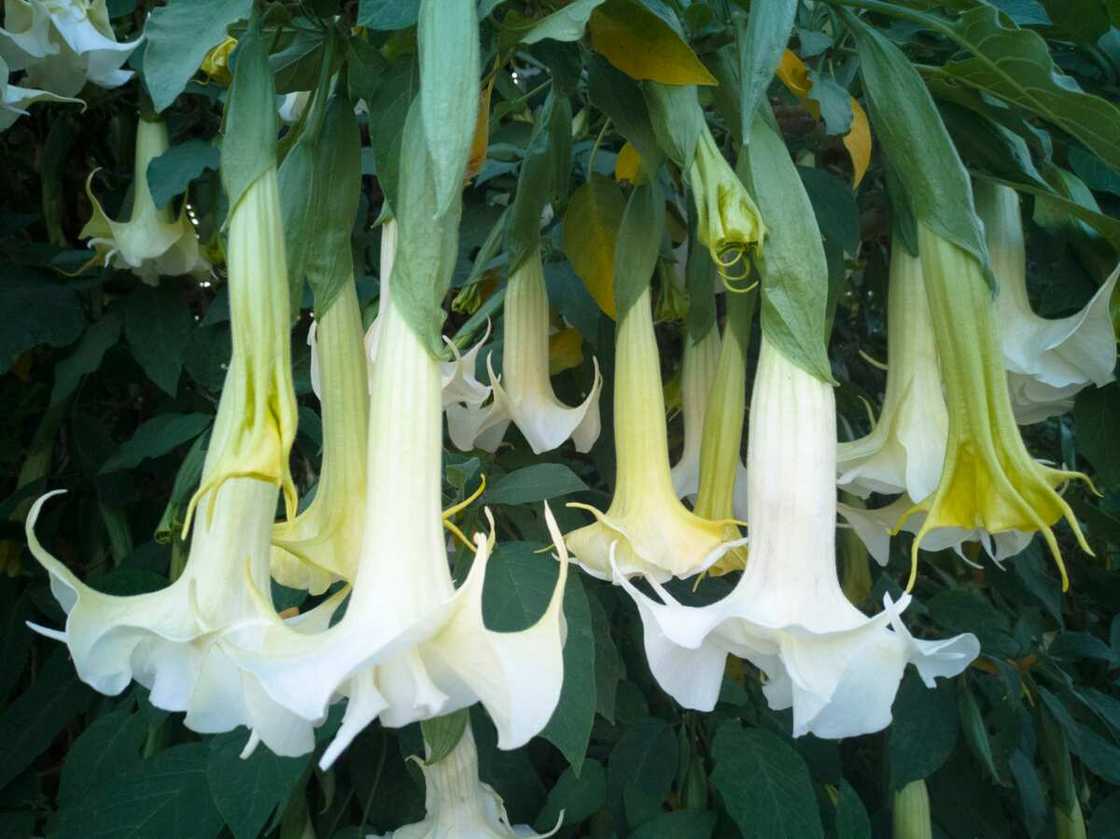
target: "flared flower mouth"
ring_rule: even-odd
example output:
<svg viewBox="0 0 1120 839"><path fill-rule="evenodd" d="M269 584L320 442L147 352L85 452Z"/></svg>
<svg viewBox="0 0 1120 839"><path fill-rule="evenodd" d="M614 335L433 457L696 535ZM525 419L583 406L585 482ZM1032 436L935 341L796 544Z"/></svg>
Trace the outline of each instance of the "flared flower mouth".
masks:
<svg viewBox="0 0 1120 839"><path fill-rule="evenodd" d="M654 581L660 603L636 590L612 559L615 579L634 599L643 622L646 653L653 674L663 688L684 706L709 711L716 705L728 653L748 659L768 675L764 693L773 709L793 709L793 733L835 738L873 732L890 724L890 708L907 663L914 663L928 686L936 677L957 675L979 652L979 643L970 634L939 642L914 640L899 618L910 599L907 594L896 604L886 596L882 613L869 619L848 602L841 591L835 565L835 409L831 388L785 359L764 337L752 401L748 461L751 559L732 593L705 607L685 607ZM785 480L773 481L775 470L782 469Z"/></svg>
<svg viewBox="0 0 1120 839"><path fill-rule="evenodd" d="M1072 479L1089 480L1082 473L1043 466L1028 453L1015 421L1006 384L994 303L977 261L972 256L919 223L919 246L949 416L949 432L945 458L936 492L917 503L911 511L928 514L915 539L912 551L912 568L908 588L912 587L916 578L918 550L926 534L936 528L982 529L992 534L1041 532L1060 571L1063 590L1068 589L1068 577L1052 525L1065 517L1083 551L1093 554L1070 507L1056 490Z"/></svg>

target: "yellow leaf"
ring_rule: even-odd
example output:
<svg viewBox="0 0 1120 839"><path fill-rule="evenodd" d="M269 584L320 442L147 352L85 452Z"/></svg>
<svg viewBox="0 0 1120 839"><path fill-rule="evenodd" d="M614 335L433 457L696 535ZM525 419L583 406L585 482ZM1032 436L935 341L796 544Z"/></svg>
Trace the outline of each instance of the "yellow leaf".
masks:
<svg viewBox="0 0 1120 839"><path fill-rule="evenodd" d="M549 375L555 375L566 370L576 368L583 362L582 343L582 337L576 328L568 327L550 336L549 343Z"/></svg>
<svg viewBox="0 0 1120 839"><path fill-rule="evenodd" d="M779 78L790 91L800 98L805 97L811 88L812 84L809 78L807 67L795 53L787 49L783 54L776 73Z"/></svg>
<svg viewBox="0 0 1120 839"><path fill-rule="evenodd" d="M853 188L858 187L868 168L871 159L872 141L870 127L866 113L853 96L851 103L853 114L853 118L850 130L843 138L843 142L848 151L852 161L854 170L853 181Z"/></svg>
<svg viewBox="0 0 1120 839"><path fill-rule="evenodd" d="M485 160L488 148L489 130L490 100L496 76L491 76L490 80L481 88L479 109L467 167L465 177L467 181L477 175Z"/></svg>
<svg viewBox="0 0 1120 839"><path fill-rule="evenodd" d="M715 79L688 45L666 22L635 0L609 0L592 13L589 24L592 47L618 69L637 80L650 80L673 85L717 85Z"/></svg>
<svg viewBox="0 0 1120 839"><path fill-rule="evenodd" d="M638 182L641 160L637 150L631 143L626 142L620 151L616 160L614 176L617 181L634 184Z"/></svg>
<svg viewBox="0 0 1120 839"><path fill-rule="evenodd" d="M576 274L580 277L602 311L612 318L616 317L613 276L615 246L625 207L625 199L619 186L609 179L599 175L592 175L590 180L574 192L570 199L564 222L564 250Z"/></svg>

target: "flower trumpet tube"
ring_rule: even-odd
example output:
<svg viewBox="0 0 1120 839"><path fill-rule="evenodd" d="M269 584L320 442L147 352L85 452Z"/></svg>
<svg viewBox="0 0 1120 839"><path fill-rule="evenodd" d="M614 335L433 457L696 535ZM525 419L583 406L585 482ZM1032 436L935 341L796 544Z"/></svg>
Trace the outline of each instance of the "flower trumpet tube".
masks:
<svg viewBox="0 0 1120 839"><path fill-rule="evenodd" d="M892 245L887 319L888 341L887 380L882 410L871 433L855 441L840 443L837 451L838 485L864 499L873 492L888 494L907 493L914 499L924 499L936 489L944 459L949 420L941 383L936 344L924 287L920 259L909 254L897 236Z"/></svg>
<svg viewBox="0 0 1120 839"><path fill-rule="evenodd" d="M544 727L556 706L563 678L563 620L561 605L568 560L550 512L545 517L557 543L561 562L558 583L543 617L522 632L502 633L487 630L481 615L483 584L494 537L475 536L475 559L465 583L456 591L449 568L440 507L442 476L442 412L439 363L409 326L395 303L383 311L370 403L365 520L361 552L346 613L338 623L316 636L302 635L276 619L267 627L251 626L237 633L238 662L259 677L269 696L304 719L319 723L333 698L349 698L340 729L320 762L328 767L365 726L379 716L383 724L395 727L442 715L481 701L496 723L501 748L517 748Z"/></svg>
<svg viewBox="0 0 1120 839"><path fill-rule="evenodd" d="M1027 294L1025 247L1018 194L1011 187L980 182L976 188L977 208L984 222L993 271L999 283L996 305L1004 364L1016 419L1021 423L1033 423L1067 411L1072 407L1074 395L1091 383L1100 387L1112 381L1117 358L1116 337L1108 308L1120 273L1120 268L1114 271L1083 309L1071 316L1059 319L1045 319L1034 313Z"/></svg>
<svg viewBox="0 0 1120 839"><path fill-rule="evenodd" d="M734 521L708 521L686 509L676 495L670 473L660 364L651 309L649 286L624 313L616 331L616 365L614 409L617 472L614 495L606 513L585 505L570 504L594 514L596 522L568 533L565 538L576 562L594 577L610 578L612 545L616 545L616 566L623 575L643 574L662 581L672 577L684 578L705 570L730 550L746 540L725 541L727 525Z"/></svg>
<svg viewBox="0 0 1120 839"><path fill-rule="evenodd" d="M475 436L479 443L497 444L511 421L518 427L536 455L555 449L570 437L579 452L587 452L598 438L601 428L598 404L603 381L596 360L592 388L581 405L570 407L560 402L553 391L549 371L549 305L539 248L535 249L513 273L508 282L505 298L505 333L503 345L503 372L501 378L495 375L488 357L487 364L494 398L490 407L479 423Z"/></svg>
<svg viewBox="0 0 1120 839"><path fill-rule="evenodd" d="M469 721L460 739L451 752L437 762L416 761L424 775L426 819L384 835L379 839L507 839L537 837L543 839L554 834L560 826L546 834L538 834L525 826L511 826L502 799L494 789L479 779L478 754Z"/></svg>
<svg viewBox="0 0 1120 839"><path fill-rule="evenodd" d="M750 324L757 299L754 294L733 293L728 295L726 323L717 373L709 396L704 427L699 486L694 512L703 518L730 522L736 515L737 493L746 494L747 484L745 476L740 481L740 472L745 472L740 456L746 397L746 366ZM747 555L745 546L730 551L709 569L714 575L742 569L746 563ZM739 539L741 534L735 524L727 523L725 537L729 541ZM747 503L744 497L741 502L744 509Z"/></svg>
<svg viewBox="0 0 1120 839"><path fill-rule="evenodd" d="M1080 473L1048 467L1037 462L1028 452L1017 427L1006 382L994 301L976 258L919 223L918 236L924 278L932 319L949 418L948 445L936 492L916 504L913 510L927 513L912 547L911 588L916 574L918 550L926 534L937 527L982 528L993 535L1010 531L1041 532L1059 568L1064 591L1069 583L1052 525L1065 517L1084 552L1092 552L1068 503L1054 490L1074 478L1089 480Z"/></svg>
<svg viewBox="0 0 1120 839"><path fill-rule="evenodd" d="M208 734L246 725L252 730L251 745L262 739L278 755L307 753L314 746L311 725L269 699L252 677L236 667L224 638L227 629L277 620L271 601L258 598L255 591L269 591L269 560L275 511L294 426L295 398L290 376L289 300L275 167L251 184L232 211L229 240L229 279L233 351L202 475L201 499L205 513L194 517L190 552L184 571L169 587L152 593L123 597L103 594L88 587L41 546L33 530L47 495L34 504L26 525L31 552L50 574L52 592L67 614L65 631L38 630L67 643L81 679L103 693L119 694L133 679L151 690L151 703L169 711L186 711L186 726ZM289 621L289 632L316 632L325 628L334 604Z"/></svg>
<svg viewBox="0 0 1120 839"><path fill-rule="evenodd" d="M681 606L662 586L654 584L660 603L635 589L616 566L615 579L635 599L644 627L645 650L653 674L663 688L685 707L710 711L716 703L728 653L750 660L767 675L764 693L773 709L793 708L793 735L811 733L823 738L841 738L880 730L890 723L892 703L907 663L914 663L926 684L932 686L936 677L956 676L979 652L979 642L970 634L943 641L916 641L901 622L901 611L910 603L908 594L895 603L885 596L883 611L870 619L849 603L842 591L836 572L835 406L832 388L787 360L764 335L751 404L748 450L750 561L731 595L700 608Z"/></svg>
<svg viewBox="0 0 1120 839"><path fill-rule="evenodd" d="M79 93L87 81L104 88L115 88L127 82L133 75L132 71L119 69L141 41L117 43L109 18L105 0L5 0L4 28L0 28L0 57L14 70L26 69L30 85L64 97L72 97Z"/></svg>
<svg viewBox="0 0 1120 839"><path fill-rule="evenodd" d="M368 415L367 376L359 302L353 281L343 286L332 304L315 323L314 370L318 369L316 392L322 404L324 446L321 472L315 496L308 507L294 519L276 524L273 529L272 576L282 584L320 594L336 579L353 580L361 544L365 491L365 459L357 453L365 452Z"/></svg>
<svg viewBox="0 0 1120 839"><path fill-rule="evenodd" d="M86 191L93 209L92 216L79 234L97 251L90 264L95 262L130 270L147 283L156 284L160 275L206 274L211 267L200 252L196 232L187 215L186 201L176 219L169 206L156 208L149 188L147 173L149 163L168 149L169 143L166 124L161 121L150 121L140 118L137 125L134 170L132 210L128 222L113 221L104 211L92 190L92 180L97 171L92 172L86 182Z"/></svg>
<svg viewBox="0 0 1120 839"><path fill-rule="evenodd" d="M683 355L681 377L681 391L683 422L683 443L680 459L670 468L674 489L679 498L693 498L699 489L701 448L707 402L719 363L721 342L718 328L714 325L696 342L686 335Z"/></svg>

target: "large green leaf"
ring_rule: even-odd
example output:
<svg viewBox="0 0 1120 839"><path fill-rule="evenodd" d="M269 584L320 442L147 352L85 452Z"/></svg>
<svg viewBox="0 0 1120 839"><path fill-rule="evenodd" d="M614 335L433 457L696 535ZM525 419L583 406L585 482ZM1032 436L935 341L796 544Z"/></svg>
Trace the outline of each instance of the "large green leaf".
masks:
<svg viewBox="0 0 1120 839"><path fill-rule="evenodd" d="M773 78L784 50L788 43L798 5L797 0L773 0L772 2L752 3L745 26L737 20L736 37L739 77L741 81L740 94L740 136L748 141L755 112Z"/></svg>
<svg viewBox="0 0 1120 839"><path fill-rule="evenodd" d="M198 139L191 139L183 143L172 146L164 153L150 162L147 171L150 192L156 207L165 207L174 197L185 193L191 181L198 177L206 170L218 170L220 163L220 149L212 143Z"/></svg>
<svg viewBox="0 0 1120 839"><path fill-rule="evenodd" d="M587 486L567 465L556 463L541 463L521 468L501 477L490 486L485 494L485 502L491 504L524 504L535 503L586 490Z"/></svg>
<svg viewBox="0 0 1120 839"><path fill-rule="evenodd" d="M616 821L634 828L657 816L661 811L663 802L669 793L677 771L678 751L677 737L665 721L654 717L646 717L627 727L611 752L608 765L608 803L616 817Z"/></svg>
<svg viewBox="0 0 1120 839"><path fill-rule="evenodd" d="M896 790L902 789L908 782L924 779L940 768L952 752L958 739L959 725L958 705L954 683L946 681L933 689L927 688L914 671L910 671L902 681L894 706L894 718L889 737L889 748L892 786Z"/></svg>
<svg viewBox="0 0 1120 839"><path fill-rule="evenodd" d="M649 285L658 259L665 226L664 193L655 177L634 188L627 202L615 246L614 275L614 290L617 315L620 322Z"/></svg>
<svg viewBox="0 0 1120 839"><path fill-rule="evenodd" d="M83 797L95 794L97 788L109 783L113 783L120 773L126 772L141 762L141 750L148 733L148 722L143 714L135 713L130 701L123 706L95 720L72 745L66 757L61 776L59 800L63 808L78 805Z"/></svg>
<svg viewBox="0 0 1120 839"><path fill-rule="evenodd" d="M125 335L134 358L151 380L170 396L176 395L184 358L194 327L194 320L180 290L170 285L165 284L158 287L142 286L127 296L121 304ZM103 340L109 341L110 334L100 335Z"/></svg>
<svg viewBox="0 0 1120 839"><path fill-rule="evenodd" d="M81 335L84 324L80 300L76 292L44 275L29 270L21 271L9 265L4 278L0 278L0 312L19 313L20 317L5 317L0 328L0 374L6 373L19 356L28 350L43 344L58 347L71 343Z"/></svg>
<svg viewBox="0 0 1120 839"><path fill-rule="evenodd" d="M101 472L106 473L133 468L145 460L160 456L193 439L209 426L213 419L212 415L200 413L185 414L161 414L147 421L138 428L130 439L123 443L102 465Z"/></svg>
<svg viewBox="0 0 1120 839"><path fill-rule="evenodd" d="M262 834L272 813L286 803L310 762L311 755L294 758L278 757L266 748L257 747L247 759L240 756L249 734L242 729L214 737L210 742L206 762L206 778L214 804L236 839L254 839Z"/></svg>
<svg viewBox="0 0 1120 839"><path fill-rule="evenodd" d="M232 214L247 189L271 167L277 164L277 117L272 73L268 60L266 36L261 32L255 17L248 30L240 40L234 72L223 120L220 174Z"/></svg>
<svg viewBox="0 0 1120 839"><path fill-rule="evenodd" d="M809 773L803 759L794 748L777 735L763 729L746 729L736 720L727 720L718 727L712 748L715 767L710 779L722 798L727 812L746 839L823 839L824 835Z"/></svg>
<svg viewBox="0 0 1120 839"><path fill-rule="evenodd" d="M417 24L421 0L360 0L358 8L357 24L376 30L402 30Z"/></svg>
<svg viewBox="0 0 1120 839"><path fill-rule="evenodd" d="M70 397L84 376L99 369L105 353L118 341L121 330L121 319L114 313L109 313L87 329L71 354L57 363L54 372L54 384L51 396L52 406Z"/></svg>

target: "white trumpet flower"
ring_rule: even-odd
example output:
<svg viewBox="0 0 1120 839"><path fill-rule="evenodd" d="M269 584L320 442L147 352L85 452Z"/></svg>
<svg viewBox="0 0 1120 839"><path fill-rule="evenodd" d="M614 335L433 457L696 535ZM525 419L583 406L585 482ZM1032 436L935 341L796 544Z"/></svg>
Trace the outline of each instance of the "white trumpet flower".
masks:
<svg viewBox="0 0 1120 839"><path fill-rule="evenodd" d="M43 101L82 104L80 99L60 96L51 92L12 84L8 82L9 70L4 60L0 57L0 132L6 131L19 117L28 113L26 108L34 103Z"/></svg>
<svg viewBox="0 0 1120 839"><path fill-rule="evenodd" d="M727 552L746 540L725 541L729 520L711 521L690 512L678 499L671 480L659 355L654 330L649 287L626 311L616 329L616 366L614 404L616 479L614 495L605 513L584 504L569 504L594 514L596 522L566 534L566 541L575 561L589 574L606 580L611 573L611 558L617 548L616 567L625 575L645 575L661 581L691 576L709 568Z"/></svg>
<svg viewBox="0 0 1120 839"><path fill-rule="evenodd" d="M992 268L1000 286L996 304L1003 357L1015 416L1019 424L1031 424L1071 410L1075 394L1092 383L1099 387L1111 383L1117 359L1116 337L1110 314L1110 303L1120 272L1119 265L1079 313L1060 319L1044 319L1034 313L1027 294L1025 246L1018 193L1008 186L979 182L976 189L977 208L985 225Z"/></svg>
<svg viewBox="0 0 1120 839"><path fill-rule="evenodd" d="M87 179L86 190L94 212L80 233L97 252L89 264L99 263L130 270L148 284L157 284L160 275L204 275L210 271L210 265L200 252L197 234L187 215L187 207L184 201L178 219L174 217L170 206L156 207L149 188L147 174L149 163L168 149L169 143L166 124L161 121L151 122L141 118L137 124L132 207L129 222L117 222L108 217L91 189L96 169Z"/></svg>
<svg viewBox="0 0 1120 839"><path fill-rule="evenodd" d="M926 684L960 673L979 652L979 642L970 634L943 641L914 640L902 622L900 614L910 601L906 594L896 604L885 596L883 612L869 619L847 601L837 579L835 543L835 407L831 388L787 360L764 336L751 406L748 464L751 550L748 566L730 596L698 609L682 606L661 586L655 584L660 603L636 590L617 569L614 580L625 587L637 604L643 622L646 653L653 674L664 689L685 707L711 711L718 697L727 654L735 654L756 664L767 676L764 692L772 709L793 709L793 734L838 738L878 731L891 721L891 706L907 663L914 663Z"/></svg>
<svg viewBox="0 0 1120 839"><path fill-rule="evenodd" d="M588 451L597 439L601 429L598 405L602 384L597 361L594 362L594 380L590 391L580 406L570 407L559 401L552 389L549 372L549 306L540 252L537 248L513 273L508 282L505 298L505 332L503 344L503 372L501 377L495 375L488 356L487 364L494 400L485 410L448 411L452 440L464 451L476 446L491 451L497 447L511 422L517 425L536 455L555 449L570 437L579 453ZM472 445L459 445L469 439Z"/></svg>
<svg viewBox="0 0 1120 839"><path fill-rule="evenodd" d="M556 833L560 826L545 834L537 834L525 825L511 826L503 801L496 791L479 779L477 749L469 722L458 743L450 753L435 763L417 761L425 780L426 817L423 821L400 828L388 834L370 839L515 839L544 839Z"/></svg>
<svg viewBox="0 0 1120 839"><path fill-rule="evenodd" d="M12 70L26 70L29 85L65 97L72 97L79 93L87 81L103 88L115 88L127 82L133 75L132 71L119 69L142 39L123 43L118 43L108 18L105 0L5 0L4 28L0 28L0 56Z"/></svg>
<svg viewBox="0 0 1120 839"><path fill-rule="evenodd" d="M887 379L882 411L871 433L855 441L840 443L837 450L838 485L864 499L873 492L888 494L907 493L913 498L924 499L936 489L941 471L948 434L948 413L942 389L937 352L919 258L909 254L897 237L892 245L887 320L888 342Z"/></svg>
<svg viewBox="0 0 1120 839"><path fill-rule="evenodd" d="M323 461L316 493L308 508L293 519L276 524L273 530L272 577L284 585L321 595L334 580L353 580L361 544L365 493L365 460L359 453L366 450L368 413L367 378L360 309L355 286L352 281L345 284L329 308L313 324L312 377L314 389L321 402L323 419Z"/></svg>
<svg viewBox="0 0 1120 839"><path fill-rule="evenodd" d="M27 522L27 536L32 553L50 574L52 592L67 614L64 632L33 627L67 643L81 679L103 693L119 694L133 679L151 690L151 703L169 711L186 711L186 726L203 733L227 731L244 724L251 729L250 748L260 739L279 755L298 755L313 749L312 726L270 699L250 676L236 667L225 639L229 629L277 619L270 600L259 599L256 590L268 591L272 527L280 487L295 501L286 459L295 431L296 404L291 380L288 330L289 299L276 172L273 167L249 186L231 215L228 254L233 351L203 472L188 561L182 575L168 587L152 593L123 597L103 594L88 587L40 545L33 529L48 494L35 503ZM292 633L324 631L335 603L286 623Z"/></svg>
<svg viewBox="0 0 1120 839"><path fill-rule="evenodd" d="M561 562L559 580L546 611L537 623L522 632L498 633L484 627L481 608L484 578L494 539L475 536L475 558L467 579L457 591L450 573L440 510L442 474L442 413L439 365L393 303L383 309L370 405L365 522L361 553L344 618L317 636L300 635L275 618L269 627L249 626L233 634L240 649L238 663L258 676L269 696L307 721L321 722L332 699L349 698L340 729L320 762L328 767L364 727L379 716L383 724L395 727L442 715L481 701L497 724L500 748L517 748L544 727L556 706L563 679L563 618L561 606L568 559L548 508L545 518L557 544Z"/></svg>

